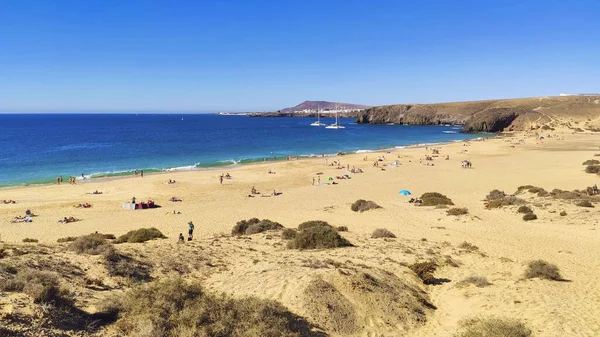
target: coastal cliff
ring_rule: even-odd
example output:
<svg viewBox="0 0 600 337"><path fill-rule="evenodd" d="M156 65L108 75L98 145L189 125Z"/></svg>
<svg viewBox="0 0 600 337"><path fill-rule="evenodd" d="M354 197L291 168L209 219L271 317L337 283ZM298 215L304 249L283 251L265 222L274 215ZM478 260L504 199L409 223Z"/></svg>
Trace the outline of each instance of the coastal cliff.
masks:
<svg viewBox="0 0 600 337"><path fill-rule="evenodd" d="M600 95L559 96L528 98L428 104L405 104L373 107L357 113L356 123L365 124L392 124L431 125L446 124L463 125L462 132L487 132L518 131L543 127L551 128L559 126L565 126L575 129L582 128L594 131L600 131ZM581 121L585 125L578 125ZM571 123L577 124L576 128Z"/></svg>

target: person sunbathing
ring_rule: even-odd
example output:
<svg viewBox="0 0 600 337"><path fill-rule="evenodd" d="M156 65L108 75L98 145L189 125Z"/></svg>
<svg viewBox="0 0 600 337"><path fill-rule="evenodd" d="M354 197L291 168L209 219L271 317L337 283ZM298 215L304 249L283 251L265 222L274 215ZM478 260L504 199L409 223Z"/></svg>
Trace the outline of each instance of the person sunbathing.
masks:
<svg viewBox="0 0 600 337"><path fill-rule="evenodd" d="M226 179L231 179L232 177L228 172L225 176Z"/></svg>
<svg viewBox="0 0 600 337"><path fill-rule="evenodd" d="M182 200L181 198L173 197L169 199L169 201L174 202L181 202Z"/></svg>
<svg viewBox="0 0 600 337"><path fill-rule="evenodd" d="M3 203L6 204L16 204L16 201L15 201L11 199L9 200L4 200Z"/></svg>

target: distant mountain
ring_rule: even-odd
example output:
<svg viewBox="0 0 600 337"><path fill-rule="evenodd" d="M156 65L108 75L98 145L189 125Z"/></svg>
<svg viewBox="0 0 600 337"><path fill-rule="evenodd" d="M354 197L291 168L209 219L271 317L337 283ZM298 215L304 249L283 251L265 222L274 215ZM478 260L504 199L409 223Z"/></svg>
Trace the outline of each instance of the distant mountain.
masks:
<svg viewBox="0 0 600 337"><path fill-rule="evenodd" d="M285 113L291 113L297 111L302 111L311 110L316 111L317 109L328 110L332 110L336 109L336 104L338 109L354 110L365 109L370 108L370 106L346 103L322 101L305 101L295 106L283 109L278 112Z"/></svg>

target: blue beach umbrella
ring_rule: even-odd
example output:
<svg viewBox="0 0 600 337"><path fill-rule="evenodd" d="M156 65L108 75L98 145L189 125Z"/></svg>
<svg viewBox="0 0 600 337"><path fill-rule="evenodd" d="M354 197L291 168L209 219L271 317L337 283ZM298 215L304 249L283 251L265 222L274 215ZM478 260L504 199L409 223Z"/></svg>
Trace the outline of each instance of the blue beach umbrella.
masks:
<svg viewBox="0 0 600 337"><path fill-rule="evenodd" d="M399 194L407 196L412 194L411 193L410 191L409 191L404 189L404 190L399 191Z"/></svg>

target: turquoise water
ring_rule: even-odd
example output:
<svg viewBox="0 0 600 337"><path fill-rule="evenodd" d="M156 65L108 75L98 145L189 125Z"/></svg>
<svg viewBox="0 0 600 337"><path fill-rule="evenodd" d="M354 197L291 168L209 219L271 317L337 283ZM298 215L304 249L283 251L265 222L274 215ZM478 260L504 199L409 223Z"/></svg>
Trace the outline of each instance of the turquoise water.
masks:
<svg viewBox="0 0 600 337"><path fill-rule="evenodd" d="M53 182L57 176L98 177L131 174L137 169L149 172L172 170L196 169L284 158L288 156L313 156L343 152L358 152L399 146L460 140L482 136L459 134L460 127L450 126L420 126L356 125L353 119L341 119L341 124L347 128L338 130L311 126L312 119L279 117L267 118L253 118L242 116L225 116L210 114L181 115L169 114L4 114L0 114L0 186L9 186ZM328 125L334 121L326 118L322 121Z"/></svg>

